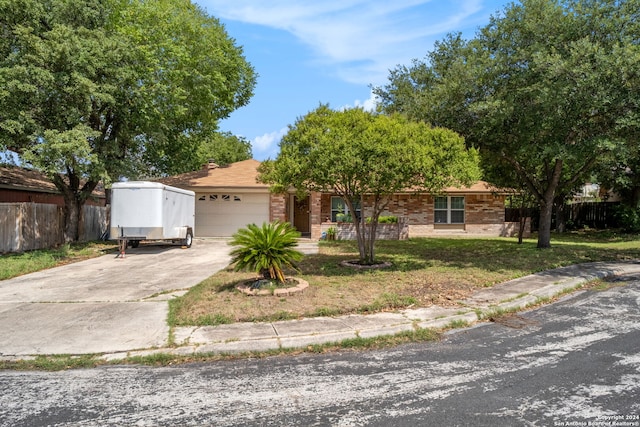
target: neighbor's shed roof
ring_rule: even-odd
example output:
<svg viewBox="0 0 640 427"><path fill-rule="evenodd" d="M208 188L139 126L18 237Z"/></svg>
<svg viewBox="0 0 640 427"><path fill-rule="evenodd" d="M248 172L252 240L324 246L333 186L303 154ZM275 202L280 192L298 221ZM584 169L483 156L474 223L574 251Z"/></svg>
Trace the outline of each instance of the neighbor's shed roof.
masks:
<svg viewBox="0 0 640 427"><path fill-rule="evenodd" d="M61 194L57 188L47 175L39 171L11 165L0 166L0 188L4 189L25 191L56 194ZM95 197L104 198L105 194L103 186L100 183L91 194Z"/></svg>
<svg viewBox="0 0 640 427"><path fill-rule="evenodd" d="M33 191L51 193L60 193L51 180L44 174L38 171L15 166L0 166L0 188L27 191Z"/></svg>

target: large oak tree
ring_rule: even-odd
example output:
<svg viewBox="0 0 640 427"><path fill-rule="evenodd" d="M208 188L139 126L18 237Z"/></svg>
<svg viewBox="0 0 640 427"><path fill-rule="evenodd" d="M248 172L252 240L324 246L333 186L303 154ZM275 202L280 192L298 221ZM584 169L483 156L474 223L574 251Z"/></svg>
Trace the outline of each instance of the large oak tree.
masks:
<svg viewBox="0 0 640 427"><path fill-rule="evenodd" d="M260 166L261 180L272 185L272 191L285 192L292 188L302 192L333 192L341 197L353 215L361 263L372 265L375 261L375 238L378 219L395 193L408 191L436 193L451 185L469 185L479 178L477 152L465 148L464 140L455 132L408 120L398 115L391 116L375 114L359 109L336 111L323 104L299 119L290 128L280 143L280 151L276 159L263 162ZM361 216L357 217L356 205L361 207ZM365 217L370 219L365 227Z"/></svg>
<svg viewBox="0 0 640 427"><path fill-rule="evenodd" d="M250 100L255 82L255 72L220 22L187 0L0 0L0 149L10 149L20 154L23 160L48 173L65 198L65 241L77 240L83 205L101 180L107 183L122 176L160 175L194 162L200 146L215 135L219 121Z"/></svg>
<svg viewBox="0 0 640 427"><path fill-rule="evenodd" d="M636 139L640 97L640 57L637 0L524 0L510 5L470 40L463 40L460 35L451 35L439 43L425 60L416 60L409 66L400 66L391 72L388 85L376 89L386 112L401 112L414 119L453 129L465 137L468 143L478 147L488 179L501 187L521 182L536 199L540 208L538 247L549 248L553 201L557 196L566 194L587 178L594 167L611 153L624 146L638 146Z"/></svg>

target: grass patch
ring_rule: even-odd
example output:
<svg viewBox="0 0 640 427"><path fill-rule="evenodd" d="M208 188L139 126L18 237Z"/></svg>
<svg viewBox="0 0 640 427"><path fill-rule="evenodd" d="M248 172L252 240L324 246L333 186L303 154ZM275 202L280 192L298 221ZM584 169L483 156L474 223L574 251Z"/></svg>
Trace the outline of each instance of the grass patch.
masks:
<svg viewBox="0 0 640 427"><path fill-rule="evenodd" d="M417 303L417 299L415 297L407 295L399 295L395 293L389 293L383 292L373 303L359 307L358 312L363 313L372 313L405 308L413 306Z"/></svg>
<svg viewBox="0 0 640 427"><path fill-rule="evenodd" d="M404 241L379 241L376 245L380 259L393 263L391 268L380 270L358 270L338 265L342 261L357 258L356 242L344 241L321 241L319 254L306 256L299 264L301 271L298 275L309 282L310 286L303 292L284 298L275 296L249 297L237 291L235 286L253 278L253 274L236 272L228 268L212 276L193 288L186 294L170 301L170 325L175 326L195 326L216 323L210 319L222 319L239 322L286 320L308 317L378 312L430 306L463 307L462 301L479 289L537 272L573 264L598 261L625 261L640 258L640 241L637 236L608 232L578 232L552 236L552 249L537 250L535 239L526 239L520 246L514 238L423 238Z"/></svg>
<svg viewBox="0 0 640 427"><path fill-rule="evenodd" d="M522 310L521 308L503 308L497 307L499 308L492 308L486 311L482 312L478 315L479 320L488 320L494 322L498 319L518 312Z"/></svg>
<svg viewBox="0 0 640 427"><path fill-rule="evenodd" d="M589 289L596 291L600 291L599 292L608 290L612 288L617 287L625 286L628 282L622 279L617 278L613 278L609 280L605 280L599 279L594 281L590 283Z"/></svg>
<svg viewBox="0 0 640 427"><path fill-rule="evenodd" d="M314 317L329 317L336 316L341 314L340 311L334 308L322 307L318 307L314 313Z"/></svg>
<svg viewBox="0 0 640 427"><path fill-rule="evenodd" d="M58 266L91 258L103 255L117 250L117 246L111 242L97 241L93 242L66 244L54 249L38 250L30 251L22 253L12 253L0 255L0 280L4 280L26 274Z"/></svg>
<svg viewBox="0 0 640 427"><path fill-rule="evenodd" d="M356 350L363 349L380 349L394 347L403 344L414 342L436 341L441 338L441 332L433 329L422 328L418 328L414 330L401 332L396 334L365 338L359 337L347 339L334 343L310 345L305 348L305 352L318 353L323 353L340 349L352 349Z"/></svg>
<svg viewBox="0 0 640 427"><path fill-rule="evenodd" d="M105 362L93 355L72 356L70 355L56 355L54 356L38 356L32 360L9 361L0 361L0 370L32 370L55 371L74 369L92 368L105 363Z"/></svg>
<svg viewBox="0 0 640 427"><path fill-rule="evenodd" d="M469 322L465 320L459 319L458 320L454 320L448 323L447 328L452 329L466 328L466 327L470 326Z"/></svg>

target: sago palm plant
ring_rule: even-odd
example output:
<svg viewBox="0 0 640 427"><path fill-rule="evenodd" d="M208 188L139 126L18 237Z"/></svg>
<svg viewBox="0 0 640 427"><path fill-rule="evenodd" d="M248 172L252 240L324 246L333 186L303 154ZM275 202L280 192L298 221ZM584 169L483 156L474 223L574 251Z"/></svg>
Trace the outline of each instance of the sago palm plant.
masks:
<svg viewBox="0 0 640 427"><path fill-rule="evenodd" d="M245 228L238 230L233 236L229 244L236 247L231 253L232 257L232 263L235 263L235 270L251 269L260 274L266 279L276 280L285 283L283 268L288 267L297 270L296 262L303 258L303 254L295 249L300 234L290 223L277 221L270 223L263 223L261 227L251 223Z"/></svg>

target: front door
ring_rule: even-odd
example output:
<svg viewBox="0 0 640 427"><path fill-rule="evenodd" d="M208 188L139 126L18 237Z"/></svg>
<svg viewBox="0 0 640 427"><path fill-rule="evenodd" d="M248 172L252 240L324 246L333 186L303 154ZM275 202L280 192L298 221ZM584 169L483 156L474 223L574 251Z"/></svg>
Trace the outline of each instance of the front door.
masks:
<svg viewBox="0 0 640 427"><path fill-rule="evenodd" d="M293 212L293 224L296 229L304 236L310 234L310 198L308 197L301 199L294 195Z"/></svg>

